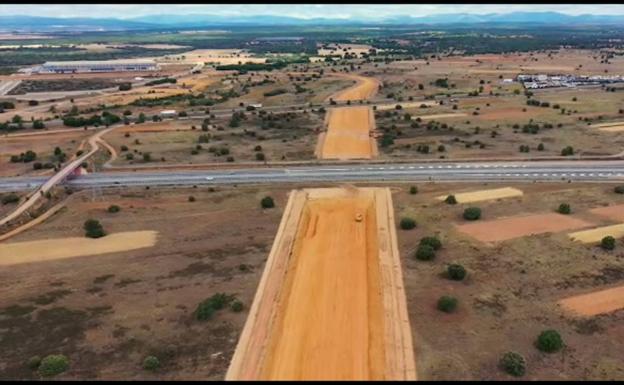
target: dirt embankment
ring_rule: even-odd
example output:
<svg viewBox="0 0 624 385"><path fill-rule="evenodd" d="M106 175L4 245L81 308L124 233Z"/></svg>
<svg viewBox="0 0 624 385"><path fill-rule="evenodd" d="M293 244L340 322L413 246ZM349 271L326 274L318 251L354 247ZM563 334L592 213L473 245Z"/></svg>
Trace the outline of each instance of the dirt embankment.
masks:
<svg viewBox="0 0 624 385"><path fill-rule="evenodd" d="M302 380L351 380L416 379L414 361L399 262L389 189L313 189L293 192L286 210L245 328L242 334L226 378L231 379Z"/></svg>

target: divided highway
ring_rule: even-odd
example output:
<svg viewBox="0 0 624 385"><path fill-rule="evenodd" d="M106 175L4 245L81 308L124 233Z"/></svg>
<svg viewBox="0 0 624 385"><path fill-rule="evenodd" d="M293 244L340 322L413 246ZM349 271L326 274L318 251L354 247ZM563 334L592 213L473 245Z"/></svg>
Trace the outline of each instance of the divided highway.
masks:
<svg viewBox="0 0 624 385"><path fill-rule="evenodd" d="M64 185L78 188L140 186L181 186L260 183L334 182L431 181L449 182L456 181L489 182L513 182L542 181L557 182L566 181L603 182L624 182L624 161L554 162L526 162L440 163L418 163L387 165L354 165L308 166L284 168L262 168L227 170L195 171L119 172L86 174L63 182ZM0 191L16 191L29 190L39 186L48 179L39 177L13 177L0 179Z"/></svg>

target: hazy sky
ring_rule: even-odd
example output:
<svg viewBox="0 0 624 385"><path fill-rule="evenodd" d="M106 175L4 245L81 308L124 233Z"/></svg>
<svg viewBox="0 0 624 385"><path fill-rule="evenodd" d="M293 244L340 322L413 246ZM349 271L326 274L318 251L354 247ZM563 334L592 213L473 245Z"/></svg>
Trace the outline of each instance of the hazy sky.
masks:
<svg viewBox="0 0 624 385"><path fill-rule="evenodd" d="M528 5L482 4L475 5L465 4L392 4L388 5L378 4L289 4L156 4L35 4L0 4L0 15L23 15L65 17L101 17L129 18L151 14L206 14L229 15L276 15L309 18L317 17L336 18L372 19L393 15L401 15L422 16L441 13L505 13L517 11L554 11L572 15L589 14L624 15L624 5L616 4L532 4Z"/></svg>

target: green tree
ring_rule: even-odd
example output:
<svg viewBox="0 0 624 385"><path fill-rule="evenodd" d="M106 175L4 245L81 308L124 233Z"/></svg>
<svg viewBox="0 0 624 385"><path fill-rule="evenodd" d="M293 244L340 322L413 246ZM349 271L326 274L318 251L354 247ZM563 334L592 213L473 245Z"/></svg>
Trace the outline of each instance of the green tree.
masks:
<svg viewBox="0 0 624 385"><path fill-rule="evenodd" d="M453 280L459 281L464 279L466 275L466 271L464 267L462 265L458 264L450 264L447 268L447 273L449 278Z"/></svg>
<svg viewBox="0 0 624 385"><path fill-rule="evenodd" d="M571 208L569 204L567 203L561 203L556 211L561 214L566 214L566 215L571 213Z"/></svg>
<svg viewBox="0 0 624 385"><path fill-rule="evenodd" d="M621 186L617 186L614 188L614 192L618 194L624 194L624 185L619 185Z"/></svg>
<svg viewBox="0 0 624 385"><path fill-rule="evenodd" d="M499 363L503 370L510 375L518 377L524 375L526 370L526 362L523 356L518 353L514 352L506 352L501 358Z"/></svg>
<svg viewBox="0 0 624 385"><path fill-rule="evenodd" d="M442 246L441 241L436 237L432 236L428 236L421 239L419 244L422 245L426 245L430 246L435 250L439 250Z"/></svg>
<svg viewBox="0 0 624 385"><path fill-rule="evenodd" d="M400 228L404 230L408 230L412 229L416 227L416 223L414 219L407 217L405 217L401 219L400 224Z"/></svg>
<svg viewBox="0 0 624 385"><path fill-rule="evenodd" d="M94 219L89 219L84 223L83 227L86 233L86 237L93 238L99 238L105 236L106 234L100 222Z"/></svg>
<svg viewBox="0 0 624 385"><path fill-rule="evenodd" d="M574 151L572 147L570 146L566 146L568 147L563 148L561 152L561 155L564 156L570 156L574 154Z"/></svg>
<svg viewBox="0 0 624 385"><path fill-rule="evenodd" d="M417 186L411 186L409 191L410 193L410 194L414 195L418 193L418 189Z"/></svg>
<svg viewBox="0 0 624 385"><path fill-rule="evenodd" d="M33 128L36 129L43 129L45 128L45 124L40 120L34 120L33 123Z"/></svg>
<svg viewBox="0 0 624 385"><path fill-rule="evenodd" d="M445 198L445 202L448 204L457 204L457 201L454 195L449 195Z"/></svg>
<svg viewBox="0 0 624 385"><path fill-rule="evenodd" d="M117 205L112 205L108 207L108 212L111 213L116 213L120 211L120 207Z"/></svg>
<svg viewBox="0 0 624 385"><path fill-rule="evenodd" d="M481 215L481 209L477 207L469 207L465 209L463 214L463 218L467 220L476 220L480 219Z"/></svg>
<svg viewBox="0 0 624 385"><path fill-rule="evenodd" d="M458 303L457 299L451 296L441 296L437 302L437 306L438 310L448 313L454 312L456 308Z"/></svg>
<svg viewBox="0 0 624 385"><path fill-rule="evenodd" d="M57 375L66 371L69 367L69 359L65 356L61 354L52 354L54 355L49 355L42 359L40 364L38 368L39 374L45 377L49 377Z"/></svg>
<svg viewBox="0 0 624 385"><path fill-rule="evenodd" d="M235 300L231 303L230 307L233 312L241 312L244 308L244 307L243 303L239 300Z"/></svg>
<svg viewBox="0 0 624 385"><path fill-rule="evenodd" d="M536 341L536 346L539 350L544 352L551 353L559 351L563 346L563 341L560 335L557 331L551 329L541 332Z"/></svg>
<svg viewBox="0 0 624 385"><path fill-rule="evenodd" d="M600 245L604 250L612 250L614 249L616 245L616 241L614 237L612 236L604 236L606 237L602 238Z"/></svg>
<svg viewBox="0 0 624 385"><path fill-rule="evenodd" d="M415 254L415 258L419 260L426 261L433 260L435 257L435 251L432 246L426 245L420 245L417 249Z"/></svg>
<svg viewBox="0 0 624 385"><path fill-rule="evenodd" d="M261 201L261 206L263 209L272 208L275 206L273 198L269 196L265 196Z"/></svg>
<svg viewBox="0 0 624 385"><path fill-rule="evenodd" d="M154 356L148 356L144 359L143 364L143 368L146 370L153 371L157 370L160 366L160 362L158 358Z"/></svg>

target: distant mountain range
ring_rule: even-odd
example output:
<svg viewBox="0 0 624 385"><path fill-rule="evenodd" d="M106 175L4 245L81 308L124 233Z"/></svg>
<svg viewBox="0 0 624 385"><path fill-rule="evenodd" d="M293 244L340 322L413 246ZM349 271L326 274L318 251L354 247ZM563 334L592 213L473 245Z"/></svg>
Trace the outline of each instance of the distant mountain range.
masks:
<svg viewBox="0 0 624 385"><path fill-rule="evenodd" d="M0 16L0 31L39 31L43 32L60 31L85 31L144 30L169 28L180 29L237 26L329 26L352 25L433 25L456 24L511 24L584 25L624 25L624 15L581 15L575 16L554 12L515 12L504 14L440 14L417 17L406 15L399 15L375 19L314 18L306 19L282 16L263 15L247 16L227 16L203 14L173 15L158 14L125 19L105 18L73 18L22 16Z"/></svg>

